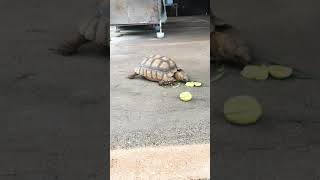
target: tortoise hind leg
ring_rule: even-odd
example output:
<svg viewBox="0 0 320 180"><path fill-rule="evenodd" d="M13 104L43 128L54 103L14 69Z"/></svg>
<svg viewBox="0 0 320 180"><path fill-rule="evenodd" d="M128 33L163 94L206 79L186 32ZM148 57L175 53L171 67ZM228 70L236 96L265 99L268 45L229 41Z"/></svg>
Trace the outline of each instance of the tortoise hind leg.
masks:
<svg viewBox="0 0 320 180"><path fill-rule="evenodd" d="M129 79L133 79L137 77L139 75L135 72L129 75L128 76L127 78Z"/></svg>

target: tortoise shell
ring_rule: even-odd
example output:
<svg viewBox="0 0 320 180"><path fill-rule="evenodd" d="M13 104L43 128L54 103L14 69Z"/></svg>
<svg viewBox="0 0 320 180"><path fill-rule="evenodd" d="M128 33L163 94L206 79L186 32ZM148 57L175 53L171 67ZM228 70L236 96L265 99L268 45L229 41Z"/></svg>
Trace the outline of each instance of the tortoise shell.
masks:
<svg viewBox="0 0 320 180"><path fill-rule="evenodd" d="M151 81L159 81L163 80L165 81L172 77L177 70L178 69L176 63L171 59L165 56L157 55L151 55L151 56L144 58L142 62L134 69L135 73L140 75Z"/></svg>

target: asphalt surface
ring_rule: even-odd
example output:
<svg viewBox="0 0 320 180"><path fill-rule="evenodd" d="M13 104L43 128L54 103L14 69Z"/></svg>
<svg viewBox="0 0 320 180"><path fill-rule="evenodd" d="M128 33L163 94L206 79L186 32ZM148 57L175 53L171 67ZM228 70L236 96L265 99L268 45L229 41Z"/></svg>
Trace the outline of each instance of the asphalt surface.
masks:
<svg viewBox="0 0 320 180"><path fill-rule="evenodd" d="M106 150L104 146L107 140L105 134L108 121L106 87L108 81L107 64L106 58L96 52L95 48L87 47L83 48L80 54L72 57L62 57L48 51L49 48L55 48L66 37L75 30L78 22L94 11L95 1L66 1L62 0L54 1L39 0L20 2L5 0L0 3L1 20L2 24L0 30L1 37L0 46L0 109L1 113L0 130L0 179L7 180L21 179L30 180L76 179L80 180L97 179L106 179L105 170Z"/></svg>
<svg viewBox="0 0 320 180"><path fill-rule="evenodd" d="M111 149L118 149L149 146L158 146L184 144L198 144L209 143L210 139L210 92L209 35L209 17L180 17L169 19L168 23L164 26L165 38L161 40L155 38L155 32L151 29L147 30L131 29L124 30L120 32L121 36L112 31L110 63L110 76L111 118L110 145ZM177 65L186 71L192 79L203 83L203 86L199 88L189 88L182 84L178 87L160 87L157 83L138 78L131 80L126 78L129 74L133 72L134 67L140 63L144 57L154 54L160 54L171 58L176 61ZM178 98L180 93L184 91L190 91L193 95L193 100L189 102L183 102Z"/></svg>

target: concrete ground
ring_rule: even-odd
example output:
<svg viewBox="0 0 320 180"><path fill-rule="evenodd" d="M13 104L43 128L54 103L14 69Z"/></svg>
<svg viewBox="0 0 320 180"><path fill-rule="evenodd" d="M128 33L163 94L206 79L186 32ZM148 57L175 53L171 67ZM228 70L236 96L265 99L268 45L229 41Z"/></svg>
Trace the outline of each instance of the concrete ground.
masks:
<svg viewBox="0 0 320 180"><path fill-rule="evenodd" d="M165 38L160 40L155 38L155 32L152 30L125 30L121 31L122 36L118 37L112 30L110 64L110 68L111 124L110 138L111 140L111 150L118 149L149 146L157 146L187 144L198 144L209 143L210 139L210 94L209 33L209 17L180 17L178 18L170 18L167 24L164 26ZM141 62L144 57L153 54L158 54L167 56L175 60L179 67L185 70L193 80L202 82L203 86L199 88L188 88L182 84L177 87L160 87L157 83L144 80L140 78L132 80L126 78L133 70L136 65ZM183 102L178 98L179 94L184 91L190 91L193 95L193 100L190 102Z"/></svg>
<svg viewBox="0 0 320 180"><path fill-rule="evenodd" d="M210 144L202 144L200 145L186 145L144 148L136 148L128 150L117 150L111 151L111 156L112 158L110 164L111 178L112 180L137 179L143 179L147 180L152 179L164 179L187 180L207 180L210 176Z"/></svg>

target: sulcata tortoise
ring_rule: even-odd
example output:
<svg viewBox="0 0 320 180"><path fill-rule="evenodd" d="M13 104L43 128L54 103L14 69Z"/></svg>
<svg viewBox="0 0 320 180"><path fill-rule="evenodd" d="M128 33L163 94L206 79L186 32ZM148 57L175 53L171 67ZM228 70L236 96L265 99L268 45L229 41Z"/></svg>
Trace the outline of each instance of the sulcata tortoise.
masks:
<svg viewBox="0 0 320 180"><path fill-rule="evenodd" d="M167 57L159 55L151 55L151 56L144 58L142 62L134 69L134 73L128 76L129 79L133 79L139 75L147 79L147 80L154 81L158 82L160 86L164 85L168 85L173 83L177 81L185 82L189 81L189 77L188 76L182 69L178 68L175 62L171 59Z"/></svg>
<svg viewBox="0 0 320 180"><path fill-rule="evenodd" d="M96 14L91 17L88 17L80 26L77 32L70 35L70 37L63 42L55 51L62 55L67 56L75 54L81 46L90 42L95 42L98 46L102 47L104 52L107 53L109 45L109 30L110 32L109 23L109 0L101 0L97 9Z"/></svg>
<svg viewBox="0 0 320 180"><path fill-rule="evenodd" d="M212 60L216 62L229 62L239 64L243 66L247 65L251 60L249 49L245 43L240 37L239 31L232 26L226 23L221 19L217 18L214 14L211 17L211 23L213 26L210 35L210 44L211 48L210 55Z"/></svg>

